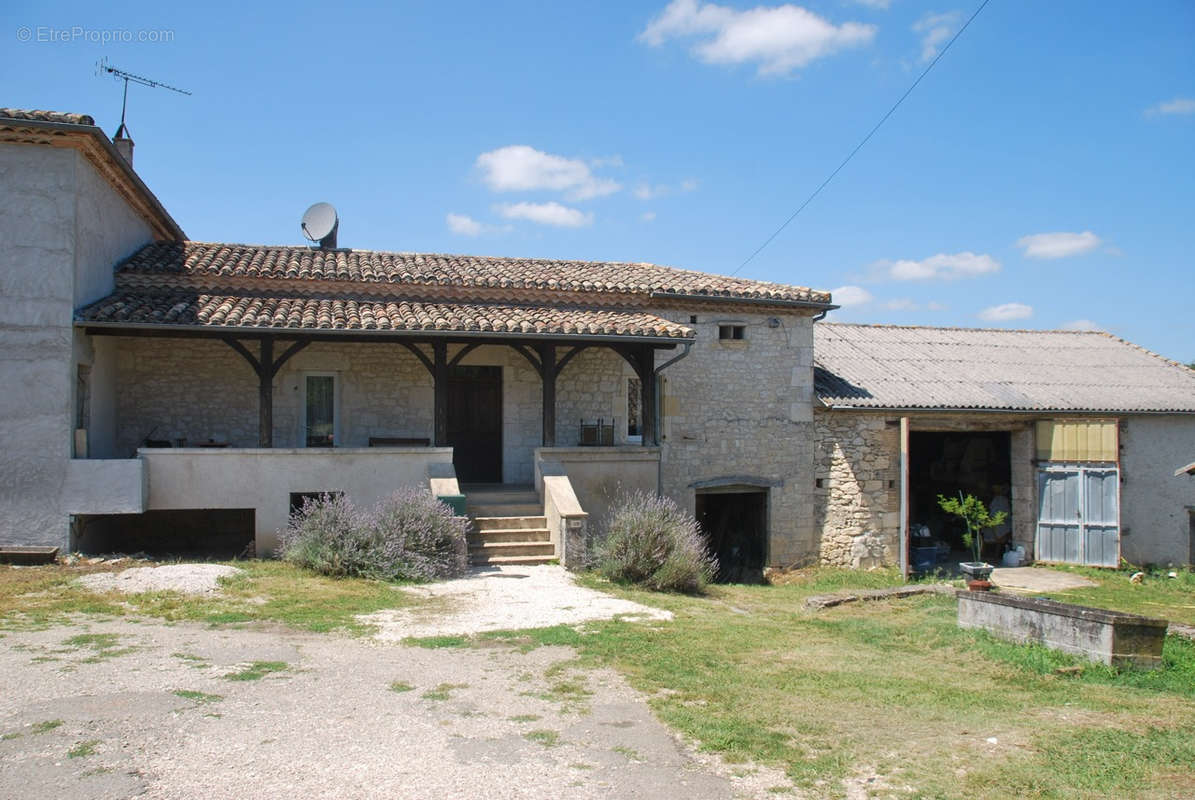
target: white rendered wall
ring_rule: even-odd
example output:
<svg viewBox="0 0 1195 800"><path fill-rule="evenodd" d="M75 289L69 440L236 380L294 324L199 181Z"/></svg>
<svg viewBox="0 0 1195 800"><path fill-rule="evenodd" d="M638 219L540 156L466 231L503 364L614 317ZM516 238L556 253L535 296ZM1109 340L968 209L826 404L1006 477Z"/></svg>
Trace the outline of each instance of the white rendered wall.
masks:
<svg viewBox="0 0 1195 800"><path fill-rule="evenodd" d="M0 398L0 441L4 441L4 455L0 462L0 542L67 546L69 539L69 517L63 498L68 463L73 449L74 398L76 362L72 321L77 298L105 292L115 263L152 239L150 230L108 187L84 158L72 149L0 143L0 246L6 260L0 274L0 371L7 389Z"/></svg>
<svg viewBox="0 0 1195 800"><path fill-rule="evenodd" d="M1195 476L1173 474L1177 469L1195 460L1195 414L1175 414L1151 416L1133 416L1122 420L1120 431L1121 457L1121 491L1122 557L1134 564L1189 564L1191 557L1190 522L1189 511L1195 507Z"/></svg>

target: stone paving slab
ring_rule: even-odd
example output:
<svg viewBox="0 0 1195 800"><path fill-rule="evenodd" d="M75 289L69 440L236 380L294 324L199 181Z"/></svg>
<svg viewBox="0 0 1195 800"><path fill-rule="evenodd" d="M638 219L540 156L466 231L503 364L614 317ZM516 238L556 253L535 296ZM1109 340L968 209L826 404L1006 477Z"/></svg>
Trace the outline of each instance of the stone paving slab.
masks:
<svg viewBox="0 0 1195 800"><path fill-rule="evenodd" d="M1019 567L1015 568L996 568L991 575L991 582L1000 588L1012 591L1033 593L1059 591L1096 585L1094 581L1078 575L1040 567Z"/></svg>

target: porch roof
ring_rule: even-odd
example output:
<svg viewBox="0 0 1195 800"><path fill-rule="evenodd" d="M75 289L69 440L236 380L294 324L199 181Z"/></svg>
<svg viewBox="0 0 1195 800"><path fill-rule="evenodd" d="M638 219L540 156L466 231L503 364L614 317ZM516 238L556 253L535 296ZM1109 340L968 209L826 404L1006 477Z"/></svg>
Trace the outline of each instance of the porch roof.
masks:
<svg viewBox="0 0 1195 800"><path fill-rule="evenodd" d="M695 338L695 330L644 311L568 306L434 302L378 297L308 297L255 294L206 293L188 289L134 290L121 290L77 312L77 324L90 327L173 328L230 333L240 330L321 333L347 332L368 333L431 333L439 335L489 335L498 337L547 336L626 339L635 341L684 340Z"/></svg>

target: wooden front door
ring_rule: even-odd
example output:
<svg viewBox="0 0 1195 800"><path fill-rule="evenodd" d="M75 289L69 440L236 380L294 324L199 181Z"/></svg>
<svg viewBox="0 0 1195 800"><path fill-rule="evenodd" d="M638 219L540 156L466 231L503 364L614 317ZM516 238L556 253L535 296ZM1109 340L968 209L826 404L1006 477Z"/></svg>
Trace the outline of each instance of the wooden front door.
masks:
<svg viewBox="0 0 1195 800"><path fill-rule="evenodd" d="M447 396L447 430L448 444L454 448L453 460L458 480L463 483L502 483L502 378L501 367L476 366L455 366L450 369Z"/></svg>

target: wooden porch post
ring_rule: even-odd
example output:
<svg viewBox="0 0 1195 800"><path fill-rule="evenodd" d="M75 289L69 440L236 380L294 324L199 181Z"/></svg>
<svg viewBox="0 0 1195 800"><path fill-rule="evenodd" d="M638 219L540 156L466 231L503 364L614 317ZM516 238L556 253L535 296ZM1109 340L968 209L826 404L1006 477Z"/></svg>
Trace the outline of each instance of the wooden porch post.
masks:
<svg viewBox="0 0 1195 800"><path fill-rule="evenodd" d="M555 433L556 421L556 382L557 372L556 349L554 344L542 344L539 349L542 382L542 446L547 447L554 447L556 443Z"/></svg>
<svg viewBox="0 0 1195 800"><path fill-rule="evenodd" d="M644 345L640 350L638 358L640 365L641 403L641 411L643 428L642 439L644 445L658 445L656 397L656 377L654 369L654 348L649 345Z"/></svg>
<svg viewBox="0 0 1195 800"><path fill-rule="evenodd" d="M272 422L272 382L279 370L292 356L308 346L311 340L296 340L275 360L274 355L274 336L263 336L260 340L259 356L255 356L239 341L231 337L224 337L225 343L244 358L254 370L259 379L259 447L268 448L273 447Z"/></svg>
<svg viewBox="0 0 1195 800"><path fill-rule="evenodd" d="M259 367L258 371L259 383L259 448L271 448L273 440L272 429L272 383L276 371L272 368L274 363L273 352L273 337L262 337L260 344Z"/></svg>
<svg viewBox="0 0 1195 800"><path fill-rule="evenodd" d="M449 373L447 355L447 343L439 341L432 344L434 359L433 368L434 390L434 445L438 447L447 446L448 382Z"/></svg>

